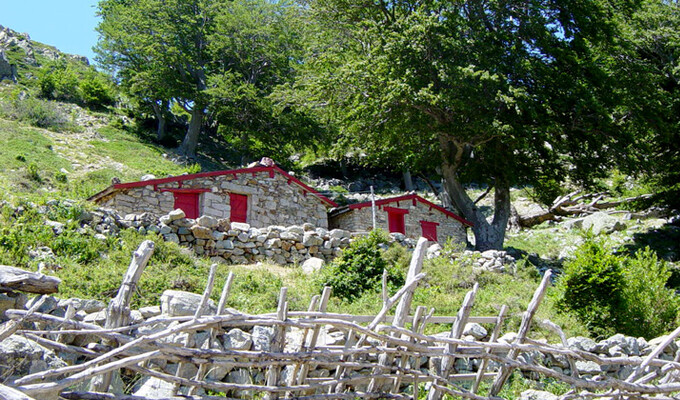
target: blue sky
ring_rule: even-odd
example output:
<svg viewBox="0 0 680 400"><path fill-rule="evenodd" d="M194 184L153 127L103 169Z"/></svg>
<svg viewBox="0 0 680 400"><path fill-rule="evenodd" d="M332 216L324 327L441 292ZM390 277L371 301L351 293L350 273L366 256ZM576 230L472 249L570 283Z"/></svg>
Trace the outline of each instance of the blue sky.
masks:
<svg viewBox="0 0 680 400"><path fill-rule="evenodd" d="M63 52L87 56L92 63L94 55L91 49L97 42L97 34L94 29L98 22L95 15L97 0L0 0L0 25L22 33L28 33L32 40L54 46Z"/></svg>

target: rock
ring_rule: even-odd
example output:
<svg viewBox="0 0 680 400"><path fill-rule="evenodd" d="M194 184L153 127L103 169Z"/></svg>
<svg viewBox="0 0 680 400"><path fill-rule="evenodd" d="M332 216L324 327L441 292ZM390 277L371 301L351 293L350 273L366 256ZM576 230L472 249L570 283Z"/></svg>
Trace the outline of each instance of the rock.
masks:
<svg viewBox="0 0 680 400"><path fill-rule="evenodd" d="M303 234L295 232L289 231L285 231L280 234L280 238L286 240L293 240L291 241L301 242L303 239Z"/></svg>
<svg viewBox="0 0 680 400"><path fill-rule="evenodd" d="M196 220L197 224L203 227L212 229L218 226L218 221L216 218L209 216L205 215L200 217Z"/></svg>
<svg viewBox="0 0 680 400"><path fill-rule="evenodd" d="M252 335L253 347L253 351L271 351L271 346L273 339L274 335L274 331L273 327L261 326L254 326Z"/></svg>
<svg viewBox="0 0 680 400"><path fill-rule="evenodd" d="M14 293L0 293L0 319L4 319L4 314L6 310L18 308L16 306L17 300L17 296L13 296Z"/></svg>
<svg viewBox="0 0 680 400"><path fill-rule="evenodd" d="M558 396L549 392L545 391L535 390L532 389L524 391L520 394L520 400L557 400Z"/></svg>
<svg viewBox="0 0 680 400"><path fill-rule="evenodd" d="M230 330L227 334L223 335L222 340L223 345L225 349L238 350L250 350L253 343L251 334L245 332L237 328L235 328Z"/></svg>
<svg viewBox="0 0 680 400"><path fill-rule="evenodd" d="M580 374L591 375L599 375L602 371L599 365L592 361L576 361L576 367Z"/></svg>
<svg viewBox="0 0 680 400"><path fill-rule="evenodd" d="M212 230L206 227L204 227L199 225L195 225L190 228L190 229L195 238L207 240L212 239Z"/></svg>
<svg viewBox="0 0 680 400"><path fill-rule="evenodd" d="M594 352L597 345L592 339L580 336L575 336L577 337L572 337L567 339L567 344L569 348L589 352Z"/></svg>
<svg viewBox="0 0 680 400"><path fill-rule="evenodd" d="M152 174L146 174L141 177L140 181L147 181L156 179L156 176Z"/></svg>
<svg viewBox="0 0 680 400"><path fill-rule="evenodd" d="M570 229L568 230L575 229L581 229L583 225L584 218L577 218L575 219L568 219L561 223L561 225L566 229Z"/></svg>
<svg viewBox="0 0 680 400"><path fill-rule="evenodd" d="M652 339L648 342L649 347L653 349L654 349L660 345L667 338L667 334L666 336L663 336ZM664 348L663 353L670 354L674 355L677 351L678 350L678 346L676 342L672 341L669 345Z"/></svg>
<svg viewBox="0 0 680 400"><path fill-rule="evenodd" d="M3 50L0 50L0 81L7 79L11 81L16 83L16 65L10 64Z"/></svg>
<svg viewBox="0 0 680 400"><path fill-rule="evenodd" d="M640 355L639 345L636 338L626 336L622 334L617 334L604 341L608 345L608 349L618 345L624 353L631 356L636 356Z"/></svg>
<svg viewBox="0 0 680 400"><path fill-rule="evenodd" d="M610 233L619 230L625 229L625 224L622 222L604 212L597 212L584 218L582 226L582 230L591 230L594 235L599 235L603 233Z"/></svg>
<svg viewBox="0 0 680 400"><path fill-rule="evenodd" d="M18 335L12 335L0 342L0 376L7 378L10 376L22 376L47 370L66 366L65 362L56 356L54 352L31 340Z"/></svg>
<svg viewBox="0 0 680 400"><path fill-rule="evenodd" d="M329 233L330 238L341 239L346 238L350 238L350 234L348 231L340 229L334 229L329 232Z"/></svg>
<svg viewBox="0 0 680 400"><path fill-rule="evenodd" d="M180 240L178 235L174 233L170 233L170 234L163 235L165 241L174 243L179 244Z"/></svg>
<svg viewBox="0 0 680 400"><path fill-rule="evenodd" d="M441 254L442 247L438 243L432 244L434 245L429 246L426 252L426 258L429 259L435 258L440 256Z"/></svg>
<svg viewBox="0 0 680 400"><path fill-rule="evenodd" d="M250 228L251 228L249 224L244 223L232 222L231 225L231 229L234 230L245 232L249 232Z"/></svg>
<svg viewBox="0 0 680 400"><path fill-rule="evenodd" d="M106 304L101 301L90 299L86 299L72 298L70 299L60 300L57 306L66 308L70 305L73 305L76 311L83 311L88 314L98 312L106 309Z"/></svg>
<svg viewBox="0 0 680 400"><path fill-rule="evenodd" d="M184 211L180 209L176 209L172 211L168 214L168 216L170 221L174 221L182 219L186 217L186 215Z"/></svg>
<svg viewBox="0 0 680 400"><path fill-rule="evenodd" d="M188 292L172 290L166 290L161 297L161 314L169 316L193 316L195 313L201 301L202 296L198 294ZM213 301L209 299L207 313L214 313L216 307Z"/></svg>
<svg viewBox="0 0 680 400"><path fill-rule="evenodd" d="M160 306L146 306L148 307L143 307L139 309L140 313L141 313L143 318L146 319L151 318L157 316L161 314L161 310Z"/></svg>
<svg viewBox="0 0 680 400"><path fill-rule="evenodd" d="M464 328L463 335L469 335L474 337L475 339L480 340L486 337L488 334L487 330L478 323L467 323Z"/></svg>
<svg viewBox="0 0 680 400"><path fill-rule="evenodd" d="M154 377L145 377L141 379L143 383L139 389L133 393L136 397L148 399L159 399L170 398L175 395L173 388L174 388L174 384Z"/></svg>
<svg viewBox="0 0 680 400"><path fill-rule="evenodd" d="M321 270L323 268L325 261L322 259L316 257L312 257L308 259L302 264L302 269L304 273L308 275Z"/></svg>
<svg viewBox="0 0 680 400"><path fill-rule="evenodd" d="M308 247L313 246L318 246L323 245L323 238L319 237L317 233L315 231L311 231L309 232L305 232L302 242L303 245Z"/></svg>
<svg viewBox="0 0 680 400"><path fill-rule="evenodd" d="M83 322L94 324L96 324L102 326L104 325L107 319L107 312L106 310L102 310L97 312L88 314L84 317Z"/></svg>

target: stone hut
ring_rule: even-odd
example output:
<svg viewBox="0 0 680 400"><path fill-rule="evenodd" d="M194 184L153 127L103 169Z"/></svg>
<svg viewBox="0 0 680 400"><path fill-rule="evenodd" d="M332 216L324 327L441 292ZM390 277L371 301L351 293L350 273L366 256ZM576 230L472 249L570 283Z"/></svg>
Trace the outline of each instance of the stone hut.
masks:
<svg viewBox="0 0 680 400"><path fill-rule="evenodd" d="M139 214L147 212L160 217L178 208L183 210L188 218L196 218L205 215L220 219L227 219L233 222L247 223L255 229L274 225L287 226L309 223L321 228L328 228L328 209L338 205L272 163L253 167L233 170L208 172L135 182L114 184L89 199L105 207L111 208L123 214Z"/></svg>
<svg viewBox="0 0 680 400"><path fill-rule="evenodd" d="M415 194L376 200L376 225L381 228L391 233L400 233L409 238L417 239L422 236L432 241L444 244L450 238L455 242L466 242L466 227L473 224L454 213ZM336 228L351 231L368 231L372 229L372 201L354 204L332 210L329 216L330 229Z"/></svg>

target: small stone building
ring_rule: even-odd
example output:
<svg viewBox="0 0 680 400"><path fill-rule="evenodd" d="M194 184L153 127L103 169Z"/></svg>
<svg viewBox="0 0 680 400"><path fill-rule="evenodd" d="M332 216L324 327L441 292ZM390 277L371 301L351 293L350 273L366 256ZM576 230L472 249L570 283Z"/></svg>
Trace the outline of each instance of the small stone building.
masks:
<svg viewBox="0 0 680 400"><path fill-rule="evenodd" d="M255 228L260 228L274 225L289 226L310 223L317 227L328 228L328 209L338 205L275 165L271 165L232 170L208 172L135 182L115 184L88 199L103 206L111 208L123 214L139 214L147 212L160 217L177 208L182 209L188 218L196 218L206 215L220 219L228 219L232 222L246 223Z"/></svg>
<svg viewBox="0 0 680 400"><path fill-rule="evenodd" d="M381 228L391 233L400 233L409 238L417 239L421 236L433 241L443 244L450 238L455 242L466 243L466 226L472 226L472 224L454 213L415 194L376 200L376 225ZM351 231L368 231L372 229L372 202L368 201L338 208L332 211L329 216L330 229L336 228Z"/></svg>

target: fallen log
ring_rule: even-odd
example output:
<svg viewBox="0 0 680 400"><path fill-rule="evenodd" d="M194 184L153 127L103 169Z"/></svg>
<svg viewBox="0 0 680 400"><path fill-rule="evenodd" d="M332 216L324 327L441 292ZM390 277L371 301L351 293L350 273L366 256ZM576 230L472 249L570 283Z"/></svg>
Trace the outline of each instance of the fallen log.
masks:
<svg viewBox="0 0 680 400"><path fill-rule="evenodd" d="M0 265L0 292L19 291L37 294L52 294L58 292L58 287L61 282L59 278L49 276L39 273L31 272L15 267Z"/></svg>
<svg viewBox="0 0 680 400"><path fill-rule="evenodd" d="M645 200L651 198L652 194L645 194L633 197L626 198L615 201L603 201L607 195L606 193L596 193L577 196L580 192L576 191L563 196L558 197L549 208L548 210L544 210L527 215L519 215L517 219L520 227L529 228L550 220L557 221L564 217L576 216L586 214L592 214L600 211L617 207L626 204L641 200ZM591 200L588 202L581 202L585 200Z"/></svg>

